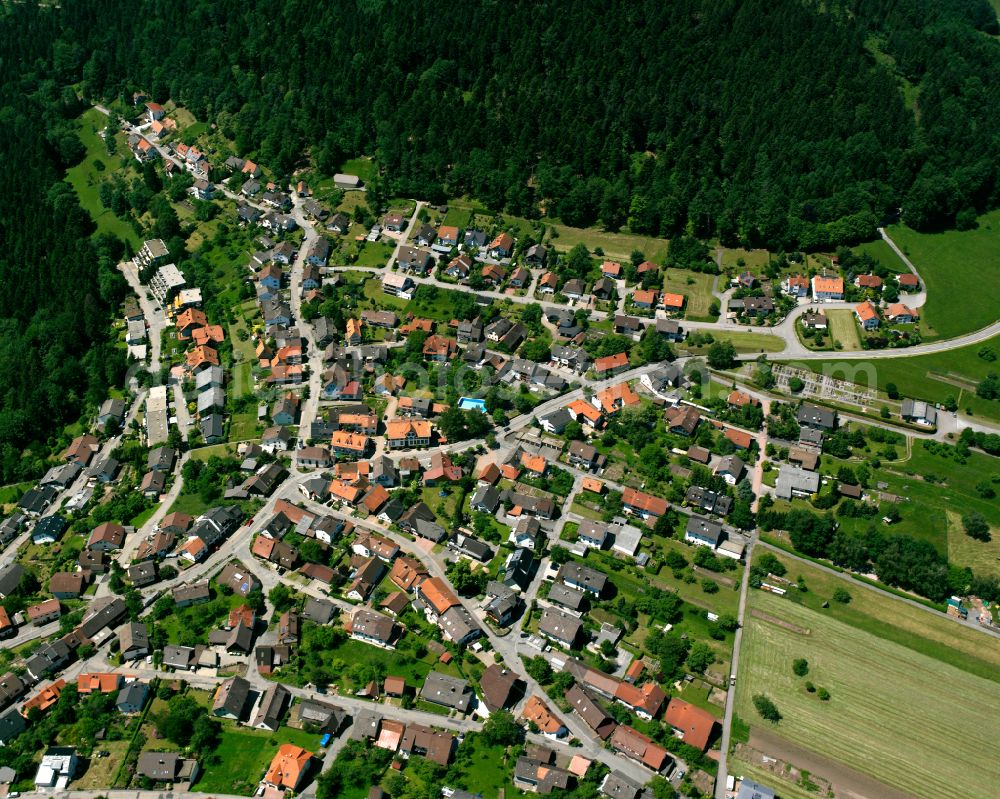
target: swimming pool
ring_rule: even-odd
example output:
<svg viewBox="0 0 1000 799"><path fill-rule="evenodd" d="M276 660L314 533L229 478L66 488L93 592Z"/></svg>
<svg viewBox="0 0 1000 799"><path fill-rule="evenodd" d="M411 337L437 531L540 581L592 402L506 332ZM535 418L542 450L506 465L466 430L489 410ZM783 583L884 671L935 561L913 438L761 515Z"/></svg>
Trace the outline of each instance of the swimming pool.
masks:
<svg viewBox="0 0 1000 799"><path fill-rule="evenodd" d="M465 397L460 397L458 404L459 409L466 410L479 410L482 414L487 412L485 400Z"/></svg>

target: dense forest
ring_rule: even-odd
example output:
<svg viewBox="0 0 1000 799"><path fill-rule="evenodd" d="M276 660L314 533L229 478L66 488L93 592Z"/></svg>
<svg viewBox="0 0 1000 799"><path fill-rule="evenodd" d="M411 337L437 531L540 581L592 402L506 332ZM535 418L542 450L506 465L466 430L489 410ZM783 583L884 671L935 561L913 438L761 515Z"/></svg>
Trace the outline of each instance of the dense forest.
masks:
<svg viewBox="0 0 1000 799"><path fill-rule="evenodd" d="M0 483L37 475L63 426L76 421L83 410L104 400L110 385L121 384L125 368L124 356L111 345L110 316L123 299L125 282L115 268L124 246L113 238L90 239L95 226L63 179L65 169L84 155L73 121L81 109L74 92L63 87L73 73L52 73L54 32L51 23L38 26L28 14L19 22L16 14L0 22L0 52L18 56L0 58L0 185L5 186L0 198L0 324Z"/></svg>
<svg viewBox="0 0 1000 799"><path fill-rule="evenodd" d="M1000 201L996 145L1000 138L1000 57L996 16L986 0L676 0L670 3L585 0L410 0L347 0L335 3L264 0L135 0L124 10L117 0L66 0L59 5L5 5L0 30L0 168L7 189L0 201L0 363L5 377L0 422L0 481L38 470L36 457L20 458L25 444L46 438L99 399L125 366L109 343L108 322L123 288L113 268L122 244L91 238L91 224L60 177L83 154L71 121L88 101L128 98L137 90L187 106L199 119L216 122L241 152L286 175L308 158L322 171L333 172L351 155L374 154L380 167L370 196L406 195L437 199L466 193L509 213L665 236L687 235L772 248L817 248L869 238L880 220L902 209L903 220L920 229L974 224L975 214Z"/></svg>
<svg viewBox="0 0 1000 799"><path fill-rule="evenodd" d="M529 217L544 211L574 225L601 224L669 237L680 232L767 247L821 247L868 238L878 220L902 207L905 220L919 229L965 222L999 198L995 144L1000 134L1000 45L996 17L986 0L753 0L676 0L670 3L581 0L355 2L136 2L122 15L119 2L67 2L59 13L25 10L25 15L58 15L57 75L82 75L82 92L91 97L129 96L135 88L186 105L200 118L217 121L242 153L288 173L306 151L327 172L360 152L377 155L389 193L431 198L470 193L498 209Z"/></svg>

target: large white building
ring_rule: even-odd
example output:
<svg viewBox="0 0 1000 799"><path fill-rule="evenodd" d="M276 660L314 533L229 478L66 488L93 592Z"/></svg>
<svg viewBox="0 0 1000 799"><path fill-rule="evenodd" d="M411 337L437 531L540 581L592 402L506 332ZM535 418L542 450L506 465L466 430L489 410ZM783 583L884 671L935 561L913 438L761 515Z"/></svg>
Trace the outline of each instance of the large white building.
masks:
<svg viewBox="0 0 1000 799"><path fill-rule="evenodd" d="M76 751L73 747L49 747L44 755L35 778L36 790L42 791L49 790L65 790L76 771L78 761Z"/></svg>

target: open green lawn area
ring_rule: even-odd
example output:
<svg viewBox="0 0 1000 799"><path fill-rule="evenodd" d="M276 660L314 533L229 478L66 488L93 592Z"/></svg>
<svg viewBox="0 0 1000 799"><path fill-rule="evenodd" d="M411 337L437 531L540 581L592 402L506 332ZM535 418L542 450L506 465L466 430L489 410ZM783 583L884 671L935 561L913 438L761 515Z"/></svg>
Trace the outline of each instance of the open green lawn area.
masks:
<svg viewBox="0 0 1000 799"><path fill-rule="evenodd" d="M448 526L453 516L456 502L461 493L457 485L441 485L439 486L426 486L421 489L421 498L424 503L433 510L438 519L443 525ZM441 492L446 492L446 496L441 496Z"/></svg>
<svg viewBox="0 0 1000 799"><path fill-rule="evenodd" d="M943 403L949 395L956 399L960 410L972 409L973 415L1000 421L1000 402L982 399L975 395L975 386L990 372L1000 372L1000 361L989 362L977 355L985 346L1000 355L1000 335L981 343L939 353L907 357L901 349L899 357L874 359L868 363L837 361L835 354L828 360L803 361L800 365L822 374L868 386L874 382L882 392L889 383L894 383L902 396Z"/></svg>
<svg viewBox="0 0 1000 799"><path fill-rule="evenodd" d="M233 414L230 423L229 438L231 441L238 442L259 438L259 429L255 410L252 409L245 412Z"/></svg>
<svg viewBox="0 0 1000 799"><path fill-rule="evenodd" d="M382 282L373 277L364 282L363 293L372 308L390 310L401 312L409 305L410 301L385 293L382 288ZM357 273L341 273L344 275Z"/></svg>
<svg viewBox="0 0 1000 799"><path fill-rule="evenodd" d="M873 241L861 244L852 248L857 254L867 254L888 270L894 273L901 273L910 271L903 262L883 239L880 238Z"/></svg>
<svg viewBox="0 0 1000 799"><path fill-rule="evenodd" d="M668 240L664 239L627 233L620 233L605 231L599 228L591 228L583 229L546 221L546 227L550 231L546 241L554 246L558 251L563 252L570 250L578 243L582 243L593 253L598 247L603 250L605 258L621 261L627 261L635 249L641 251L646 259L661 264L665 262L669 244Z"/></svg>
<svg viewBox="0 0 1000 799"><path fill-rule="evenodd" d="M927 304L922 308L925 339L953 337L979 329L995 321L997 308L995 287L1000 279L1000 209L979 218L979 228L969 231L948 231L932 234L918 233L901 225L889 227L889 234L915 265L926 286L928 294ZM994 302L988 301L988 290L993 292Z"/></svg>
<svg viewBox="0 0 1000 799"><path fill-rule="evenodd" d="M220 743L214 754L219 762L206 767L196 786L199 791L225 793L249 796L253 793L280 745L284 743L293 743L314 752L318 746L319 736L283 726L274 734L227 725L224 728Z"/></svg>
<svg viewBox="0 0 1000 799"><path fill-rule="evenodd" d="M250 361L239 361L232 371L232 381L231 386L235 396L240 397L254 393L254 388L252 372L252 365Z"/></svg>
<svg viewBox="0 0 1000 799"><path fill-rule="evenodd" d="M675 627L692 638L709 644L716 653L717 661L729 661L733 636L727 633L723 641L713 641L708 634L710 625L705 616L705 610L710 609L720 614L731 613L735 615L738 598L736 592L723 586L716 594L707 594L701 589L700 578L694 583L688 584L674 578L669 570L663 568L658 575L653 575L634 567L624 565L609 553L598 553L591 551L585 559L575 559L607 574L615 589L610 599L594 603L594 610L602 609L612 615L619 600L633 602L642 595L649 595L664 591L671 591L678 594L685 602L682 618L675 623ZM641 625L625 641L640 649L645 641L646 627ZM686 556L692 555L689 549Z"/></svg>
<svg viewBox="0 0 1000 799"><path fill-rule="evenodd" d="M707 274L678 269L666 269L664 277L663 288L665 292L685 295L685 319L696 321L714 321L718 318L709 315L709 309L715 297L712 293L712 287L716 276Z"/></svg>
<svg viewBox="0 0 1000 799"><path fill-rule="evenodd" d="M128 242L136 249L141 246L141 240L130 224L118 218L109 210L102 206L99 197L99 185L116 171L126 172L120 168L121 159L131 159L125 135L116 133L117 151L114 156L109 156L101 133L107 125L108 117L93 108L79 116L78 136L86 149L86 154L81 162L67 170L67 179L77 193L81 206L90 214L97 226L97 233L110 233ZM104 169L97 167L94 162L103 163Z"/></svg>
<svg viewBox="0 0 1000 799"><path fill-rule="evenodd" d="M464 742L457 750L454 770L460 774L458 786L483 797L525 797L529 795L521 791L512 784L512 777L516 756L504 746L488 746L479 733L473 733L466 736Z"/></svg>
<svg viewBox="0 0 1000 799"><path fill-rule="evenodd" d="M374 160L369 157L358 157L347 160L343 163L338 171L345 174L355 175L359 177L363 182L367 182L376 172L377 166Z"/></svg>
<svg viewBox="0 0 1000 799"><path fill-rule="evenodd" d="M381 242L376 243L370 242L365 242L360 244L357 258L354 263L358 266L367 267L384 267L388 262L393 250L393 246L387 243Z"/></svg>
<svg viewBox="0 0 1000 799"><path fill-rule="evenodd" d="M738 353L751 354L763 352L781 352L785 347L784 341L778 336L766 333L722 332L712 331L713 340L732 342ZM706 344L698 347L686 347L691 355L705 355L711 346Z"/></svg>
<svg viewBox="0 0 1000 799"><path fill-rule="evenodd" d="M434 286L419 285L412 299L406 306L406 311L412 313L416 316L424 317L443 322L448 322L455 317L456 302L468 302L471 296L465 292L460 292Z"/></svg>
<svg viewBox="0 0 1000 799"><path fill-rule="evenodd" d="M852 351L862 349L857 325L853 311L844 309L845 310L832 310L826 312L829 322L829 328L831 336L835 341L839 341L844 350Z"/></svg>
<svg viewBox="0 0 1000 799"><path fill-rule="evenodd" d="M699 679L686 684L680 693L679 696L686 701L709 712L717 718L722 719L724 712L723 708L710 702L708 698L711 694L712 686L704 681Z"/></svg>
<svg viewBox="0 0 1000 799"><path fill-rule="evenodd" d="M462 198L463 199L450 200L448 204L448 210L442 219L441 224L454 226L464 229L470 226L473 217L475 213L485 214L489 213L487 209L477 203L473 200Z"/></svg>
<svg viewBox="0 0 1000 799"><path fill-rule="evenodd" d="M750 597L750 610L768 614L768 619L747 616L737 693L737 714L751 725L751 744L754 727L764 726L777 735L919 797L935 799L992 795L994 770L982 767L987 750L1000 734L1000 685L874 633L846 624L832 614L757 590ZM761 720L752 703L752 696L761 692L772 699L783 717L776 726ZM1000 657L1000 643L941 618L963 635L976 638L978 648L989 651L991 658ZM879 597L881 626L892 627L897 601ZM830 691L831 699L824 703L804 689L806 679ZM790 666L794 658L806 658L810 666L806 678L795 677ZM859 586L851 586L853 596L868 592Z"/></svg>
<svg viewBox="0 0 1000 799"><path fill-rule="evenodd" d="M722 267L736 270L745 269L755 272L762 270L769 262L771 255L767 249L758 249L750 250L739 248L732 248L722 247ZM710 252L714 260L717 251L714 247ZM743 263L742 268L738 262L742 259Z"/></svg>
<svg viewBox="0 0 1000 799"><path fill-rule="evenodd" d="M17 503L25 492L34 485L34 481L27 481L22 483L9 484L0 488L0 506L12 505Z"/></svg>

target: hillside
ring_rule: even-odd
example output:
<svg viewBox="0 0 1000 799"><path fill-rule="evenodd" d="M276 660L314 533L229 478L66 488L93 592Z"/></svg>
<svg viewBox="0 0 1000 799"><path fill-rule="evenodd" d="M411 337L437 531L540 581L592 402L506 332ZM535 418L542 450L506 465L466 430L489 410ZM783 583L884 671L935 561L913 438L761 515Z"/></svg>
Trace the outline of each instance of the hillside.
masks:
<svg viewBox="0 0 1000 799"><path fill-rule="evenodd" d="M60 443L49 438L98 401L124 372L121 350L109 347L108 320L124 289L114 267L123 247L115 238L91 239L94 227L61 177L85 156L73 121L90 101L128 99L139 89L161 102L171 99L233 142L237 151L285 174L309 160L319 173L330 174L358 155L372 155L380 170L368 182L370 204L401 195L436 201L467 194L492 209L531 219L543 214L574 229L595 224L641 236L697 235L735 246L809 249L868 239L878 221L902 207L904 223L921 230L968 225L1000 200L1000 162L991 156L1000 131L1000 55L995 14L985 0L834 0L828 3L679 0L675 3L574 0L495 2L360 0L337 3L137 0L126 14L111 0L9 5L0 19L0 44L19 56L0 65L0 164L9 190L0 202L0 320L5 332L0 353L6 388L0 419L0 481L17 480L42 468L37 457Z"/></svg>
<svg viewBox="0 0 1000 799"><path fill-rule="evenodd" d="M333 171L347 156L376 154L387 194L444 198L466 193L520 216L536 215L540 204L569 225L629 225L634 232L668 236L684 230L756 246L819 246L867 238L882 215L903 206L905 221L919 229L953 224L996 203L998 179L991 145L1000 130L1000 87L988 78L1000 67L1000 44L988 34L998 23L986 0L939 2L935 0L839 0L829 3L682 0L667 4L554 0L506 3L437 1L303 3L223 2L188 1L166 4L140 1L127 16L112 2L70 4L59 12L25 10L25 15L55 16L60 33L59 58L91 97L109 97L138 87L162 102L171 96L201 119L217 120L242 153L289 172L306 149L323 171Z"/></svg>

